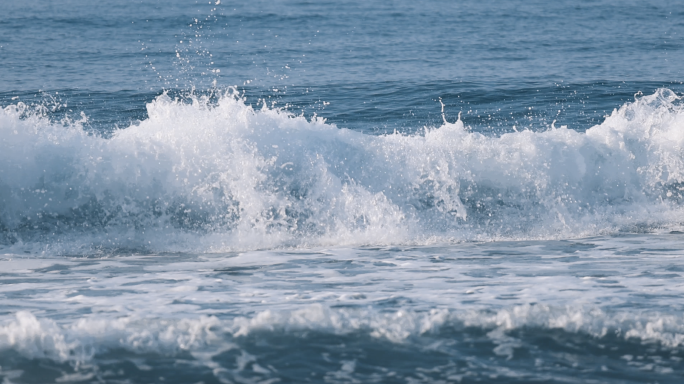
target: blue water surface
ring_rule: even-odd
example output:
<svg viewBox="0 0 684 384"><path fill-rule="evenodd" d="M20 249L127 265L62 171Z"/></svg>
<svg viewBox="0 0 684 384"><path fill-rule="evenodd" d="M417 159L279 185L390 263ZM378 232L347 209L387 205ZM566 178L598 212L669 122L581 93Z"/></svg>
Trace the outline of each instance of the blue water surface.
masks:
<svg viewBox="0 0 684 384"><path fill-rule="evenodd" d="M6 383L448 383L681 383L684 378L684 237L684 105L684 1L308 1L168 1L0 0L0 376Z"/></svg>

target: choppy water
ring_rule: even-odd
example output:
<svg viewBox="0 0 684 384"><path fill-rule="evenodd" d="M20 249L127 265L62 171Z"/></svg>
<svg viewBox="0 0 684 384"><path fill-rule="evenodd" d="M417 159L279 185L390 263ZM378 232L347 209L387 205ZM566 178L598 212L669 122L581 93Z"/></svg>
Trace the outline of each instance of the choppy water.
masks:
<svg viewBox="0 0 684 384"><path fill-rule="evenodd" d="M248 2L60 2L27 1L2 5L0 32L0 376L8 383L87 382L135 383L362 382L541 382L680 383L684 376L683 282L684 92L684 3L599 1L551 4L543 2Z"/></svg>

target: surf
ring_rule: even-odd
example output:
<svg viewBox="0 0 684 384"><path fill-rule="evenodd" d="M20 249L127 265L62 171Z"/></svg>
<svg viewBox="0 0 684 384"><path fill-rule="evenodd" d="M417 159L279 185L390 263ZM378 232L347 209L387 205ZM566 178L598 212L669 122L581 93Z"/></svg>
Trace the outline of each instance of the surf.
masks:
<svg viewBox="0 0 684 384"><path fill-rule="evenodd" d="M684 120L680 96L668 89L659 89L653 95L639 96L617 109L601 123L583 132L552 124L547 130L487 135L472 130L461 120L423 129L421 133L372 135L339 127L315 116L309 119L283 109L251 106L234 87L215 97L194 95L172 98L165 92L147 105L147 118L105 137L84 129L85 115L79 120L52 121L44 111L19 103L5 107L0 114L0 246L11 252L24 250L49 253L90 252L125 248L160 252L171 251L206 252L294 247L380 245L520 239L555 239L632 231L669 230L679 228L684 177Z"/></svg>

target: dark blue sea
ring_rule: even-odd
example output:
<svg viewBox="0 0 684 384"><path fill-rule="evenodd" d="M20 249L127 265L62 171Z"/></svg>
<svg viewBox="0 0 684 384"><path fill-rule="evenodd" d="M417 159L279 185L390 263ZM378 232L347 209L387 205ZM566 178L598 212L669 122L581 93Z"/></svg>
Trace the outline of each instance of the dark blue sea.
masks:
<svg viewBox="0 0 684 384"><path fill-rule="evenodd" d="M236 383L683 383L684 375L684 0L476 1L141 0L80 1L0 0L0 381L4 383Z"/></svg>

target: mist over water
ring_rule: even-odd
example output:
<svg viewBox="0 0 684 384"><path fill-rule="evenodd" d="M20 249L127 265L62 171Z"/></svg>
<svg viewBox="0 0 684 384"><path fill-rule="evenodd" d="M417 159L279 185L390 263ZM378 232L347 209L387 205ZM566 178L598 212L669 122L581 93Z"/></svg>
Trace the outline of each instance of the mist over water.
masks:
<svg viewBox="0 0 684 384"><path fill-rule="evenodd" d="M3 5L0 17L0 375L4 383L362 383L527 383L531 382L680 383L684 375L682 195L684 191L683 8L672 2L422 2L212 2L153 1L94 3L75 0L56 4L30 0Z"/></svg>

